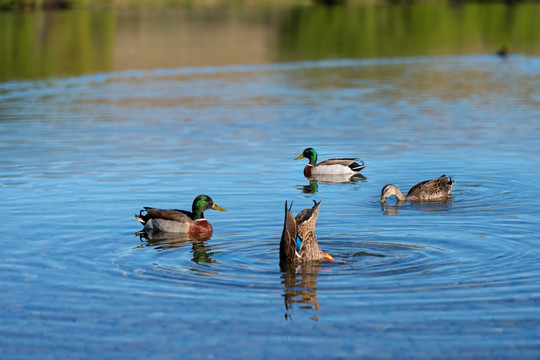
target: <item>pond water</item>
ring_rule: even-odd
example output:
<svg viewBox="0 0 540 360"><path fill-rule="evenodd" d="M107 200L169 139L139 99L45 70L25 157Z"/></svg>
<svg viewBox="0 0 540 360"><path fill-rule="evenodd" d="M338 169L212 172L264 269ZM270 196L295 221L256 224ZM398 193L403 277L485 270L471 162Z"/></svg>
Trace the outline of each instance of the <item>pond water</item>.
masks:
<svg viewBox="0 0 540 360"><path fill-rule="evenodd" d="M537 204L540 155L540 57L516 53L506 58L483 54L332 59L304 61L123 70L0 83L0 205L4 226L1 251L0 354L4 358L171 358L273 358L289 356L296 358L479 358L538 357L540 353L540 283ZM293 213L322 200L316 232L321 249L346 262L314 264L289 273L280 271L278 255L285 200L294 202ZM205 240L176 236L148 238L135 234L142 228L132 216L144 206L188 209L197 194L207 194L229 212L206 211L215 233ZM301 174L306 161L293 159L307 147L316 147L321 158L358 157L368 165L353 182L310 181ZM418 182L446 174L456 181L450 200L440 203L379 204L381 187L390 182L406 190Z"/></svg>

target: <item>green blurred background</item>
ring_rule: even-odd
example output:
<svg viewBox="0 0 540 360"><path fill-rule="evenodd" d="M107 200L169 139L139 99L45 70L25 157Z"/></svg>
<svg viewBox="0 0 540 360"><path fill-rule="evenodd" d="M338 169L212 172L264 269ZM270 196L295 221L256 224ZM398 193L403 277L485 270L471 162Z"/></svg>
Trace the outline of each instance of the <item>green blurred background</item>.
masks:
<svg viewBox="0 0 540 360"><path fill-rule="evenodd" d="M218 3L175 6L152 6L146 5L122 7L120 2L89 2L77 2L77 6L61 10L43 10L44 2L32 11L10 10L0 12L0 81L19 79L33 79L79 75L99 72L191 66L212 66L323 59L494 53L505 45L511 53L540 54L540 3L463 3L409 4L384 2L367 4L349 3L337 6L325 6L320 4L287 2L226 5Z"/></svg>

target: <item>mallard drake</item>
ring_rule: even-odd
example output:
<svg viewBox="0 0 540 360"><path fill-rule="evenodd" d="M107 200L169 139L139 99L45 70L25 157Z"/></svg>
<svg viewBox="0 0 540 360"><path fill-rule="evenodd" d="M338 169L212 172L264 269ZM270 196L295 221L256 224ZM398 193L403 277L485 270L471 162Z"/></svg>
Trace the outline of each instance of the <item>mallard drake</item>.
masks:
<svg viewBox="0 0 540 360"><path fill-rule="evenodd" d="M151 229L155 231L174 233L205 233L213 231L212 225L204 218L204 210L211 209L222 211L227 211L227 210L215 204L209 196L205 195L199 195L194 200L192 206L192 212L181 210L161 209L146 207L140 211L139 215L135 215L135 219L143 224L145 230ZM142 212L146 212L145 216Z"/></svg>
<svg viewBox="0 0 540 360"><path fill-rule="evenodd" d="M450 178L446 177L446 175L443 175L438 178L430 180L427 180L417 184L411 188L406 196L401 192L397 186L390 184L385 185L382 189L380 202L383 203L390 196L395 195L399 201L404 201L408 200L415 201L420 201L441 200L446 199L449 195L455 182Z"/></svg>
<svg viewBox="0 0 540 360"><path fill-rule="evenodd" d="M362 170L365 166L362 160L360 165L357 163L358 159L354 158L336 158L323 161L317 164L317 152L312 148L306 148L301 155L295 158L295 160L306 158L310 161L309 162L304 169L304 176L309 177L313 175L328 174L355 174Z"/></svg>
<svg viewBox="0 0 540 360"><path fill-rule="evenodd" d="M302 262L316 260L321 260L325 258L332 261L335 260L328 254L323 252L319 247L316 236L314 232L321 202L318 203L314 201L315 205L311 208L303 209L295 218L291 212L292 204L288 208L286 200L285 205L285 214L284 225L280 245L280 264L283 266L298 264Z"/></svg>

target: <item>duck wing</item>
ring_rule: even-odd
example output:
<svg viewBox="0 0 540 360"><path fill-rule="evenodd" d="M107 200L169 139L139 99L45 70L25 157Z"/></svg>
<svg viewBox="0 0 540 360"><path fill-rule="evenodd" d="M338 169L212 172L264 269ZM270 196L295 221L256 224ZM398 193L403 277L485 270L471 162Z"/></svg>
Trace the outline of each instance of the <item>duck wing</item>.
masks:
<svg viewBox="0 0 540 360"><path fill-rule="evenodd" d="M446 175L443 175L438 178L424 181L413 186L406 196L417 200L432 200L444 198L448 196L455 182L450 178L446 177Z"/></svg>
<svg viewBox="0 0 540 360"><path fill-rule="evenodd" d="M314 201L315 205L311 208L302 210L295 218L298 225L298 235L302 240L302 244L300 254L303 260L319 260L322 258L323 254L319 247L315 232L315 228L321 202L318 203Z"/></svg>
<svg viewBox="0 0 540 360"><path fill-rule="evenodd" d="M355 158L332 158L334 159L329 159L321 162L316 166L325 166L340 165L346 167L348 167L353 171L357 172L365 168L364 162L360 160L361 164L358 163L359 160Z"/></svg>
<svg viewBox="0 0 540 360"><path fill-rule="evenodd" d="M146 215L142 217L146 219L147 222L150 219L160 219L179 222L182 223L188 223L192 221L192 213L184 210L170 209L162 209L147 207L145 207Z"/></svg>

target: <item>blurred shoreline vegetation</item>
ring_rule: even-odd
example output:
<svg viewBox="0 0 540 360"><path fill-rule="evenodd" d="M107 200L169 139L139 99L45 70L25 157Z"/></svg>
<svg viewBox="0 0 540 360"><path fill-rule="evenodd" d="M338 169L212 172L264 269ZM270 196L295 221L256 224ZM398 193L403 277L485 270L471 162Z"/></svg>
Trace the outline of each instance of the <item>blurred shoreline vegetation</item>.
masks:
<svg viewBox="0 0 540 360"><path fill-rule="evenodd" d="M291 20L281 25L279 38L280 61L293 61L298 58L306 58L314 60L329 58L353 58L432 55L479 53L516 52L538 55L540 50L540 4L526 3L511 7L501 3L479 3L475 2L462 6L420 4L412 6L403 6L399 4L380 6L294 8L291 12Z"/></svg>
<svg viewBox="0 0 540 360"><path fill-rule="evenodd" d="M114 7L24 11L0 11L0 81L23 79L38 79L137 69L219 66L235 64L258 64L309 60L355 58L381 58L399 56L430 56L472 54L493 54L505 45L511 55L517 53L540 56L540 3L520 3L510 6L504 3L466 3L456 6L447 3L420 3L413 5L386 2L373 5L319 6L290 5L238 6L158 6L118 8Z"/></svg>
<svg viewBox="0 0 540 360"><path fill-rule="evenodd" d="M517 3L538 3L540 0L0 0L0 10L36 10L45 9L49 10L54 9L92 9L115 8L146 7L181 6L277 6L281 5L285 6L300 5L356 5L399 4L452 4L457 5L467 3L503 3L509 5Z"/></svg>

